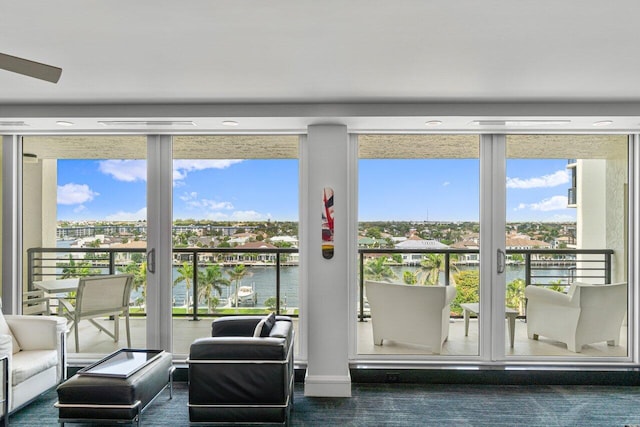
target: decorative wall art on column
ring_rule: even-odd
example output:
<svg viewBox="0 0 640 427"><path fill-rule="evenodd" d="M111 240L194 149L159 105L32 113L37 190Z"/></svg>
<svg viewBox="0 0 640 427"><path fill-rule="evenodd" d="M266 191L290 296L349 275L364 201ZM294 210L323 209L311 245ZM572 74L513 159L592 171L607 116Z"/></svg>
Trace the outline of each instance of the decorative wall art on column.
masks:
<svg viewBox="0 0 640 427"><path fill-rule="evenodd" d="M333 189L329 187L325 187L323 190L322 227L322 254L325 259L331 259L334 254L334 194Z"/></svg>

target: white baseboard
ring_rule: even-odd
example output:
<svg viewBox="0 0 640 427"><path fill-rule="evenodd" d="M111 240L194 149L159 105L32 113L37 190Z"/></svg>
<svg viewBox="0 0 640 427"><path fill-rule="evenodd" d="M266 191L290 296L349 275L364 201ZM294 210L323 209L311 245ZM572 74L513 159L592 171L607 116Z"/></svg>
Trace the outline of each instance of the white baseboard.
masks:
<svg viewBox="0 0 640 427"><path fill-rule="evenodd" d="M312 375L306 374L305 381L304 395L314 397L351 397L351 379L349 374L344 376L316 375Z"/></svg>

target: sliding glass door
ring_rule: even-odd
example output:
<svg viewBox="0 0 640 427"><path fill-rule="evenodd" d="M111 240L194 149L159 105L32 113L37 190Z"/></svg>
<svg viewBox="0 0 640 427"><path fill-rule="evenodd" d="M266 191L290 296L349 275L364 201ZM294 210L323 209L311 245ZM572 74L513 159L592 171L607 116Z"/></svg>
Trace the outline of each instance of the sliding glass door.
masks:
<svg viewBox="0 0 640 427"><path fill-rule="evenodd" d="M170 281L172 289L173 353L186 354L194 338L209 336L211 320L219 316L262 315L273 312L293 317L296 330L296 355L304 336L297 326L300 312L298 237L299 184L298 147L299 135L207 135L201 136L176 136L173 140L173 174L172 275Z"/></svg>
<svg viewBox="0 0 640 427"><path fill-rule="evenodd" d="M480 223L480 143L478 135L360 135L358 170L359 201L358 212L358 247L357 358L449 358L479 355L480 348L478 316L480 312L480 295L479 244L482 234Z"/></svg>
<svg viewBox="0 0 640 427"><path fill-rule="evenodd" d="M68 341L68 350L72 358L80 354L106 354L124 346L146 347L146 238L147 234L146 197L147 189L146 136L29 136L23 138L22 155L22 223L23 271L21 288L23 304L22 311L27 314L54 314L71 318L81 302L85 308L97 302L87 300L79 301L77 290L80 277L114 274L132 274L133 286L128 298L131 319L129 332L123 317L118 323L113 316L104 316L70 325L79 331L77 343L72 333ZM113 332L117 324L118 328L117 341L98 328ZM128 331L131 335L131 343L126 340Z"/></svg>
<svg viewBox="0 0 640 427"><path fill-rule="evenodd" d="M628 262L630 154L627 135L360 135L358 171L359 207L358 264L356 340L354 358L369 360L475 360L490 362L556 361L627 362L630 357ZM454 287L455 298L442 300L450 309L443 325L442 307L421 300L416 288ZM424 337L436 333L441 344ZM415 291L409 298L402 294Z"/></svg>
<svg viewBox="0 0 640 427"><path fill-rule="evenodd" d="M505 355L540 358L621 360L629 355L627 323L628 305L628 279L629 163L628 136L621 135L508 135L506 141L507 145L506 214L507 226L505 235L507 284L506 299L507 315L517 316L515 345L507 345Z"/></svg>

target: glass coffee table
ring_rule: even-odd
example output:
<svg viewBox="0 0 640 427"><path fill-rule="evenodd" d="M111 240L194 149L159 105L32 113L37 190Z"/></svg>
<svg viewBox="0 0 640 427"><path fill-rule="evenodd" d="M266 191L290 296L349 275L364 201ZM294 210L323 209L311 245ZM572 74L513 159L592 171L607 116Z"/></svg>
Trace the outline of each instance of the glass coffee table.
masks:
<svg viewBox="0 0 640 427"><path fill-rule="evenodd" d="M147 365L159 358L163 350L129 349L124 348L112 353L99 361L82 369L77 372L78 375L83 375L109 377L123 378L127 378Z"/></svg>

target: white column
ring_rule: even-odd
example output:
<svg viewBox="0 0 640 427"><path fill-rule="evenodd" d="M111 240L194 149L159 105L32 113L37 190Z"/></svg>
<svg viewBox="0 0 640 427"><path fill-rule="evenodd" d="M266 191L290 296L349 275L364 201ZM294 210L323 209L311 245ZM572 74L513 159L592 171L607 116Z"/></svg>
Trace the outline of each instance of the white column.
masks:
<svg viewBox="0 0 640 427"><path fill-rule="evenodd" d="M30 248L47 248L56 247L57 201L57 159L39 159L34 163L23 163L22 168L22 223L29 225L22 228L23 264L26 268L28 263L26 251ZM40 265L55 268L56 260L42 260ZM23 274L22 285L26 290L27 282L27 274ZM43 272L41 268L39 272ZM50 272L55 270L47 270Z"/></svg>
<svg viewBox="0 0 640 427"><path fill-rule="evenodd" d="M308 361L305 382L305 396L342 397L351 397L351 383L348 360L349 302L349 261L354 254L350 253L350 233L352 229L349 225L350 212L349 207L349 169L352 158L346 125L313 125L308 127L308 136L301 152L303 169L302 182L304 204L301 215L305 238L301 250L304 254L305 304L305 318ZM323 258L321 247L322 243L321 215L323 206L322 195L324 187L331 187L334 191L335 232L334 239L334 255L332 259Z"/></svg>

